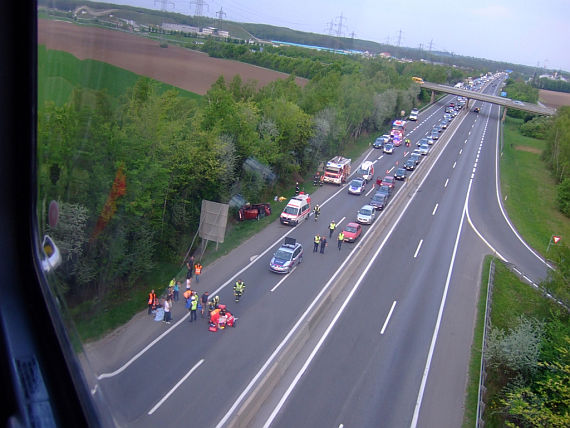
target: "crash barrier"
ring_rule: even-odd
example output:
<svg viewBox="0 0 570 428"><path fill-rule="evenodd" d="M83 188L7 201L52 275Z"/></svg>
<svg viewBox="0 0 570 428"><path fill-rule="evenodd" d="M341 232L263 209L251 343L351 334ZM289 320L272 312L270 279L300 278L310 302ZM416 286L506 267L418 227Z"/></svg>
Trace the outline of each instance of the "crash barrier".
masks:
<svg viewBox="0 0 570 428"><path fill-rule="evenodd" d="M495 263L495 259L492 259L490 263L489 272L484 321L484 327L481 348L481 360L479 382L477 407L476 416L476 427L481 428L484 426L483 415L485 407L485 403L483 397L486 391L485 383L486 377L486 365L485 350L488 331L490 331L491 326L490 313L490 307L494 283Z"/></svg>
<svg viewBox="0 0 570 428"><path fill-rule="evenodd" d="M359 266L350 262L327 289L308 315L304 328L300 328L295 331L281 350L278 356L258 382L252 391L228 422L227 426L233 428L245 428L251 426L252 421L269 396L285 374L299 352L311 337L312 332L316 329L325 313L327 314L341 292L347 289L360 270ZM368 260L377 249L378 244L388 232L386 227L380 227L381 224L392 224L400 213L403 208L413 196L423 181L423 177L419 174L412 174L376 222L376 227L366 238L366 242L361 242L359 249L359 259ZM462 121L467 117L469 109L463 109L461 113L453 120L445 133L433 147L430 155L426 156L418 166L434 164L438 158L437 154L444 150ZM430 169L422 166L422 170Z"/></svg>

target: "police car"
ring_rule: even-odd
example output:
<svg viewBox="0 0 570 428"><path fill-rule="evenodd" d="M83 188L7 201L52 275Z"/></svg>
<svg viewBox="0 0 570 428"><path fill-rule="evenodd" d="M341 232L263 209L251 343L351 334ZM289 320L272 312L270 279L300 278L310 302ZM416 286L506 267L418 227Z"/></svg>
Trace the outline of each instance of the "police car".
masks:
<svg viewBox="0 0 570 428"><path fill-rule="evenodd" d="M296 242L296 239L287 237L286 236L284 244L274 253L269 265L269 269L273 272L286 274L291 272L295 266L302 262L303 252L303 248L301 244Z"/></svg>

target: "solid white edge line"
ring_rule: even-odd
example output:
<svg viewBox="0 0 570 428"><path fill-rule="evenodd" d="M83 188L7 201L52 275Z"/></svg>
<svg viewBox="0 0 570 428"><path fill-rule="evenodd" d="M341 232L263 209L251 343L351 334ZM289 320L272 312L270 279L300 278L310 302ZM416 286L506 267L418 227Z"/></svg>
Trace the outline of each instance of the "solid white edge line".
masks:
<svg viewBox="0 0 570 428"><path fill-rule="evenodd" d="M386 329L392 314L397 302L398 301L394 301L389 312L381 330L380 334L383 335Z"/></svg>
<svg viewBox="0 0 570 428"><path fill-rule="evenodd" d="M498 152L499 154L499 134L500 108L497 111L497 132L496 139L495 162L495 170L496 192L497 199L500 210L505 220L515 235L524 246L537 258L550 269L553 270L555 269L548 263L533 249L527 244L514 227L509 219L506 214L503 207L500 195L500 189L499 168L498 164L499 160Z"/></svg>
<svg viewBox="0 0 570 428"><path fill-rule="evenodd" d="M204 362L204 359L202 359L197 363L192 367L192 368L174 387L155 405L148 413L148 415L152 415L170 396L171 394L175 392L182 383Z"/></svg>

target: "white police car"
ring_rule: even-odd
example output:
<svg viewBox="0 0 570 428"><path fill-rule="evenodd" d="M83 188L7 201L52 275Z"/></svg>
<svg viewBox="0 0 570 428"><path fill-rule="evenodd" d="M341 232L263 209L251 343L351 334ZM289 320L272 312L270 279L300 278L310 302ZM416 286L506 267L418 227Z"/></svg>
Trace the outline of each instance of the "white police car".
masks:
<svg viewBox="0 0 570 428"><path fill-rule="evenodd" d="M274 254L270 262L269 268L272 272L281 273L290 273L296 265L302 262L303 252L303 246L293 238L286 237L284 243Z"/></svg>

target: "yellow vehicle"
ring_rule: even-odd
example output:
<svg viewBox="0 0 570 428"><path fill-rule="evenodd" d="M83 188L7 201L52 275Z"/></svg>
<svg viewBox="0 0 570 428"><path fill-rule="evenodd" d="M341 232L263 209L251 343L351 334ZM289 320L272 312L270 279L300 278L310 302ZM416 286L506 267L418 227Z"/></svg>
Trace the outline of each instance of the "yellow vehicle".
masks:
<svg viewBox="0 0 570 428"><path fill-rule="evenodd" d="M412 80L417 83L419 84L423 84L424 82L422 78L420 77L414 77L416 76L412 77Z"/></svg>

